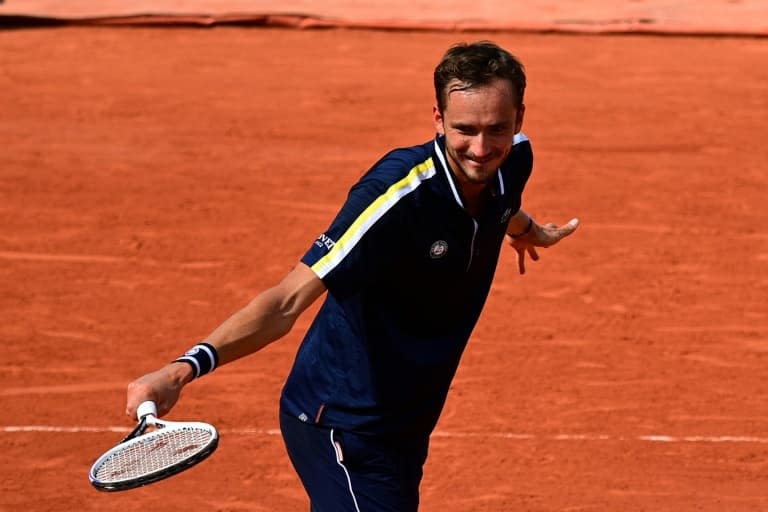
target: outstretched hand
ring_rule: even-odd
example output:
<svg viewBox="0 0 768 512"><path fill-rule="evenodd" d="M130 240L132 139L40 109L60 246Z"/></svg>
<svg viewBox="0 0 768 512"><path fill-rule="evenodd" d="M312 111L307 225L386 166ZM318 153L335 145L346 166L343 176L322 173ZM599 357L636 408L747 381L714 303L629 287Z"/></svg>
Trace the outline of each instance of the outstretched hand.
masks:
<svg viewBox="0 0 768 512"><path fill-rule="evenodd" d="M518 254L518 265L520 274L525 274L525 260L526 252L534 262L540 259L536 249L538 247L546 248L555 244L565 237L573 233L579 225L579 220L575 218L560 227L552 223L541 226L533 222L530 231L523 236L515 238L511 236L507 235L507 239Z"/></svg>

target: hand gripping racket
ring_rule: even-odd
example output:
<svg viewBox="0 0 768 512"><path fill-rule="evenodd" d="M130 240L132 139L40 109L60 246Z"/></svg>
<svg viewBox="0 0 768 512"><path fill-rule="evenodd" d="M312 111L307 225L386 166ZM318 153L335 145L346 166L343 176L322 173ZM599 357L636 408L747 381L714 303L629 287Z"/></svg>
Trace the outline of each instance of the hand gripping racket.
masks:
<svg viewBox="0 0 768 512"><path fill-rule="evenodd" d="M156 417L157 413L155 402L148 401L141 404L137 410L139 422L135 429L121 442L98 458L91 468L89 474L90 483L100 491L122 491L146 485L179 473L201 462L213 453L217 447L219 438L217 430L211 425L199 422L174 422L162 420ZM150 432L145 432L150 425L156 428Z"/></svg>

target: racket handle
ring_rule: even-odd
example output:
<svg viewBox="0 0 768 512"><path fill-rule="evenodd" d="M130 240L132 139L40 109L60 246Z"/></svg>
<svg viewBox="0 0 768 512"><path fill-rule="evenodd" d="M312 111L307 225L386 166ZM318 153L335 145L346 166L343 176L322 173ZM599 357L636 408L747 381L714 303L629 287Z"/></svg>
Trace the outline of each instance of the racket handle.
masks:
<svg viewBox="0 0 768 512"><path fill-rule="evenodd" d="M140 404L137 409L137 418L140 420L146 416L150 416L157 417L157 411L156 404L152 401L145 401Z"/></svg>

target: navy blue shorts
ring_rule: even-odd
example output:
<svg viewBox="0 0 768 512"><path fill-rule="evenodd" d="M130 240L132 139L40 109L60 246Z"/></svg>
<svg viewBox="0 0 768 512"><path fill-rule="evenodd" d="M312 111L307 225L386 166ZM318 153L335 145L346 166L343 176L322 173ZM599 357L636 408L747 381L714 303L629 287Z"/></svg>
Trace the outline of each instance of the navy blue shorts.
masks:
<svg viewBox="0 0 768 512"><path fill-rule="evenodd" d="M419 487L428 450L428 440L410 441L374 438L306 423L284 413L280 413L280 420L283 437L290 459L309 496L311 512L416 512L419 504Z"/></svg>

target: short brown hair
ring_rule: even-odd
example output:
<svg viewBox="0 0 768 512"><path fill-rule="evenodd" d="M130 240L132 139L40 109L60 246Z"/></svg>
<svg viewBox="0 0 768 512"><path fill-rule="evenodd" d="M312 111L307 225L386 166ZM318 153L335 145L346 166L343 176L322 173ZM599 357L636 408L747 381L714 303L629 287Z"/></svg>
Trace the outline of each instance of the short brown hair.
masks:
<svg viewBox="0 0 768 512"><path fill-rule="evenodd" d="M434 71L434 84L438 109L442 112L447 102L449 84L454 81L458 81L461 85L460 89L468 89L488 84L495 79L499 78L509 80L515 94L518 106L522 106L526 82L526 78L523 65L516 57L494 43L487 41L479 41L474 43L459 43L448 49Z"/></svg>

